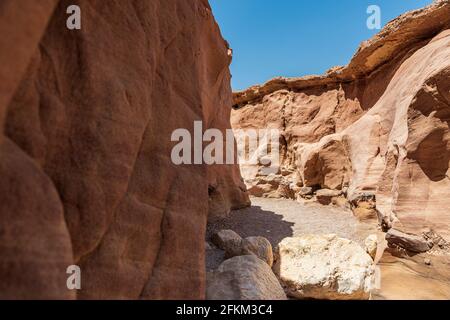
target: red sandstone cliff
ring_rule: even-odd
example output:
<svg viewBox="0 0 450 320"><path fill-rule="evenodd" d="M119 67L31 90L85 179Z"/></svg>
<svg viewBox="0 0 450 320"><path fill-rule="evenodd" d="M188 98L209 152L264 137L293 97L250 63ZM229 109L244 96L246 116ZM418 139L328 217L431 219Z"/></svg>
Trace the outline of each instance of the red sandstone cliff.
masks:
<svg viewBox="0 0 450 320"><path fill-rule="evenodd" d="M3 0L0 5L0 62L0 121L2 130L0 145L0 298L39 298L186 299L203 298L205 293L204 235L208 214L225 214L232 208L248 205L249 201L237 167L175 166L171 160L171 133L178 128L192 129L195 120L202 120L205 128L228 129L232 99L228 66L231 60L226 42L222 38L206 0L141 0L129 1ZM76 294L66 288L66 267L77 263L82 269L82 289ZM66 28L66 8L73 3L82 8L82 30L71 31Z"/></svg>
<svg viewBox="0 0 450 320"><path fill-rule="evenodd" d="M375 37L362 44L348 66L333 68L325 75L290 79L279 78L234 94L235 110L232 114L233 128L278 128L282 133L281 143L283 147L282 167L278 175L266 177L260 173L261 165L243 167L243 174L252 193L259 196L294 197L302 192L302 187L343 190L349 200L366 192L376 195L378 214L386 223L410 232L419 233L427 228L432 228L450 240L450 182L449 178L450 154L450 13L450 0L435 2L426 8L408 13L392 21Z"/></svg>

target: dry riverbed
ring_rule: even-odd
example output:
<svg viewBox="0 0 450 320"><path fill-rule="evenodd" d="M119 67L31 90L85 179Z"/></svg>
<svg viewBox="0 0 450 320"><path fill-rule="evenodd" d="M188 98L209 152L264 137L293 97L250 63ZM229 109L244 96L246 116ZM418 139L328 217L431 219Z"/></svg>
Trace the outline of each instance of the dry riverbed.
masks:
<svg viewBox="0 0 450 320"><path fill-rule="evenodd" d="M244 238L251 236L262 236L267 238L275 248L285 237L294 237L303 234L336 234L341 237L353 240L363 245L365 238L369 235L378 233L376 222L364 223L357 220L349 209L333 206L324 206L314 202L306 202L302 203L286 199L252 198L252 207L234 211L226 219L215 219L208 224L207 233L207 241L211 235L217 231L224 229L231 229ZM207 250L207 270L214 270L223 259L223 252L219 250Z"/></svg>
<svg viewBox="0 0 450 320"><path fill-rule="evenodd" d="M422 254L406 258L391 254L388 249L381 258L381 255L385 245L383 232L379 232L376 221L362 222L355 218L349 209L335 206L324 206L314 202L298 202L284 199L252 198L252 207L234 211L226 219L216 219L209 222L207 230L207 242L214 232L224 229L231 229L244 238L251 236L265 236L271 243L273 247L277 246L285 237L293 237L303 234L336 234L341 237L351 239L362 245L369 234L377 234L381 248L378 253L377 260L381 275L380 288L373 292L372 299L450 299L450 256L434 256L427 254ZM212 249L206 251L206 259L207 271L215 270L224 259L224 252L218 249ZM424 262L428 260L428 265Z"/></svg>

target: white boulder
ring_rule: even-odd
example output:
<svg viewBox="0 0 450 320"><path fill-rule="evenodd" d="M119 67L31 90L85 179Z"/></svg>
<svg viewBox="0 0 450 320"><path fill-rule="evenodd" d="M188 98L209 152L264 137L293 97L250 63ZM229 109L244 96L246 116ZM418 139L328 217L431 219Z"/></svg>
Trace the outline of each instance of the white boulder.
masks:
<svg viewBox="0 0 450 320"><path fill-rule="evenodd" d="M304 235L299 237L283 239L278 248L279 255L274 268L286 290L289 296L300 299L325 299L334 300L369 299L375 270L372 259L361 246L351 240L340 238L335 235Z"/></svg>

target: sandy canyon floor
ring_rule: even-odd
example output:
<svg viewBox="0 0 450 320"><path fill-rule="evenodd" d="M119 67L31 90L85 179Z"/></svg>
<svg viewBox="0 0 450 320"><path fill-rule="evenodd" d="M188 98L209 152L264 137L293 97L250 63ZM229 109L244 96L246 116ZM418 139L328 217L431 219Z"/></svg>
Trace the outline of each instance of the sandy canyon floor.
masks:
<svg viewBox="0 0 450 320"><path fill-rule="evenodd" d="M233 211L229 217L225 219L212 221L208 227L208 235L221 229L231 229L243 237L256 236L264 236L271 242L272 246L276 246L283 239L287 237L294 237L303 234L336 234L341 237L350 239L362 244L367 236L378 232L376 224L364 223L357 220L349 209L333 206L323 206L315 202L300 202L284 199L258 198L253 196L251 207L240 210Z"/></svg>
<svg viewBox="0 0 450 320"><path fill-rule="evenodd" d="M420 254L407 259L387 250L384 235L373 221L362 222L355 218L350 210L344 207L334 206L324 206L314 202L300 202L282 199L258 198L252 197L252 207L233 211L226 219L215 219L209 222L207 230L207 240L218 230L229 229L234 231L243 237L258 236L265 236L275 248L284 238L298 236L304 234L336 234L341 237L353 240L363 245L365 238L372 234L377 234L379 243L378 253L376 259L381 277L378 289L373 292L372 299L376 300L393 299L450 299L450 256L441 256L425 254ZM224 259L224 252L213 247L206 252L206 259L207 271L214 271ZM425 260L432 262L428 266Z"/></svg>

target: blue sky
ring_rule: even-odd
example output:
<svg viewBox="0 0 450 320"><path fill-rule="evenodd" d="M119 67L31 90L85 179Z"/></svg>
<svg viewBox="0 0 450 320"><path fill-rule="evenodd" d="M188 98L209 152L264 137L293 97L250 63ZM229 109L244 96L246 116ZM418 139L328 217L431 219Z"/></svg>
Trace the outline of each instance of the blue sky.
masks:
<svg viewBox="0 0 450 320"><path fill-rule="evenodd" d="M369 16L366 12L369 5L378 5L381 9L382 25L401 14L410 10L420 8L432 3L432 0L210 0L214 14L221 28L223 36L228 40L235 53L231 69L233 77L232 84L234 90L241 90L253 85L262 83L276 76L294 77L313 74L321 74L333 66L347 64L362 41L366 40L379 31L367 29L366 22Z"/></svg>

